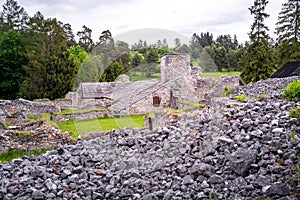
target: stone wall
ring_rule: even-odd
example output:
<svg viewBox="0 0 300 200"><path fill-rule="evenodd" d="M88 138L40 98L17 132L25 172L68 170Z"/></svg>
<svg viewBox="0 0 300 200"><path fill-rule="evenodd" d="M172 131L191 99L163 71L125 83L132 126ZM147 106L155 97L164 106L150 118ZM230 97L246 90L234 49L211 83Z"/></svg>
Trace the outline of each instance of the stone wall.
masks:
<svg viewBox="0 0 300 200"><path fill-rule="evenodd" d="M110 106L112 102L112 100L108 98L96 99L90 99L86 98L88 99L80 99L80 101L81 103L77 105L73 105L73 106L81 109L88 108L100 107L101 108L106 108Z"/></svg>
<svg viewBox="0 0 300 200"><path fill-rule="evenodd" d="M162 87L154 93L148 96L133 104L129 107L129 114L133 115L134 114L141 114L152 113L160 110L165 107L169 107L170 105L170 88L168 87ZM154 96L158 96L160 99L160 105L157 107L153 106L153 98Z"/></svg>
<svg viewBox="0 0 300 200"><path fill-rule="evenodd" d="M191 76L191 69L190 62L190 58L188 54L165 54L161 59L161 81L164 82L177 78L178 78L178 76L186 77L187 76Z"/></svg>
<svg viewBox="0 0 300 200"><path fill-rule="evenodd" d="M206 101L211 99L211 98L220 96L224 93L224 89L225 87L232 88L236 87L240 85L240 77L236 75L237 76L223 76L218 80L210 77L199 79L197 81L196 89L198 96L200 102Z"/></svg>
<svg viewBox="0 0 300 200"><path fill-rule="evenodd" d="M77 121L88 120L100 118L105 117L112 117L116 114L114 111L110 110L100 110L98 111L90 111L86 112L76 113L76 111L73 112L75 113L65 114L59 114L61 115L54 114L53 118L54 118L55 121L64 122L68 119L73 119Z"/></svg>
<svg viewBox="0 0 300 200"><path fill-rule="evenodd" d="M30 114L30 115L34 115L41 116L42 113L52 113L60 111L60 108L53 105L46 104L41 102L34 102L22 99L18 99L16 100L1 100L0 103L0 122L5 123L6 119L10 117L18 117L22 115L22 116Z"/></svg>

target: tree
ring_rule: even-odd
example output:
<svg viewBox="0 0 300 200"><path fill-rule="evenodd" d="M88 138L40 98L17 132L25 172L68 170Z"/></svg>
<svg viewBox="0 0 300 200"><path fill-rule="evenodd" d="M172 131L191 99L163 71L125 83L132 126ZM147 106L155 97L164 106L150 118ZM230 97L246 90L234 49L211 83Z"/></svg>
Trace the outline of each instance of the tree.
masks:
<svg viewBox="0 0 300 200"><path fill-rule="evenodd" d="M122 74L124 74L125 71L122 65L123 64L118 61L116 61L112 62L109 66L109 67L106 68L104 72L101 76L100 78L100 82L111 82L115 81L118 76Z"/></svg>
<svg viewBox="0 0 300 200"><path fill-rule="evenodd" d="M5 99L14 99L20 97L20 86L22 81L25 77L24 73L23 66L27 64L28 60L27 61L26 55L25 40L21 34L14 30L10 30L4 33L0 40L0 69L1 73L0 74L0 98Z"/></svg>
<svg viewBox="0 0 300 200"><path fill-rule="evenodd" d="M69 50L70 51L70 55L69 58L73 60L73 61L76 65L79 68L84 61L88 56L88 53L79 45L75 45L77 46L71 46Z"/></svg>
<svg viewBox="0 0 300 200"><path fill-rule="evenodd" d="M78 71L75 81L74 85L74 89L76 89L82 81L83 82L98 82L100 78L104 71L103 60L102 56L98 55L96 56L88 56L83 62Z"/></svg>
<svg viewBox="0 0 300 200"><path fill-rule="evenodd" d="M127 43L123 41L117 41L116 44L117 55L119 56L125 53L128 53L130 51L128 43Z"/></svg>
<svg viewBox="0 0 300 200"><path fill-rule="evenodd" d="M271 46L269 43L270 38L267 32L268 31L268 27L264 25L264 19L270 16L266 13L264 11L268 1L264 0L255 0L253 6L249 9L252 15L254 15L254 21L251 27L251 32L249 33L249 37L251 41L250 45L246 49L242 57L238 63L238 66L241 71L241 78L247 83L254 82L268 78L272 74L274 69L275 69L273 59L274 61L273 51Z"/></svg>
<svg viewBox="0 0 300 200"><path fill-rule="evenodd" d="M180 53L189 53L190 51L190 49L188 45L184 44L180 46L177 51Z"/></svg>
<svg viewBox="0 0 300 200"><path fill-rule="evenodd" d="M3 4L3 10L0 14L0 16L2 24L2 30L6 31L12 29L20 31L23 30L23 32L26 28L26 25L29 18L27 13L24 8L18 5L17 1L11 0L7 0L6 3Z"/></svg>
<svg viewBox="0 0 300 200"><path fill-rule="evenodd" d="M146 77L150 78L153 74L154 73L158 71L157 64L158 66L159 58L158 53L156 49L152 48L150 48L145 58L145 60L147 64L144 69L145 73L146 73Z"/></svg>
<svg viewBox="0 0 300 200"><path fill-rule="evenodd" d="M67 24L64 24L62 25L65 33L66 34L67 42L67 47L75 46L76 44L75 37L71 26L68 22Z"/></svg>
<svg viewBox="0 0 300 200"><path fill-rule="evenodd" d="M54 99L63 97L67 92L72 90L75 76L77 69L76 65L72 59L70 59L70 53L67 47L67 36L61 24L55 19L47 19L42 22L37 33L37 40L34 46L36 48L28 53L29 62L25 69L29 76L22 88L25 97L29 99L44 98Z"/></svg>
<svg viewBox="0 0 300 200"><path fill-rule="evenodd" d="M217 71L217 67L213 59L211 59L215 57L215 52L211 46L206 46L204 51L201 51L199 57L200 66L202 67L203 71L208 72L215 72Z"/></svg>
<svg viewBox="0 0 300 200"><path fill-rule="evenodd" d="M214 45L213 48L214 52L215 51L213 59L214 59L215 63L217 66L219 72L221 72L223 68L224 69L228 69L228 59L227 55L226 50L220 43L216 43L219 45Z"/></svg>
<svg viewBox="0 0 300 200"><path fill-rule="evenodd" d="M174 50L177 51L181 45L181 42L179 38L175 38L174 40L175 44Z"/></svg>
<svg viewBox="0 0 300 200"><path fill-rule="evenodd" d="M278 35L277 42L277 55L278 53L277 62L280 67L281 66L290 61L300 61L300 29L299 31L300 23L300 2L297 0L288 0L287 2L282 4L282 9L279 14L276 30L276 34Z"/></svg>
<svg viewBox="0 0 300 200"><path fill-rule="evenodd" d="M106 30L102 32L99 38L99 41L91 53L91 54L96 55L102 55L105 68L106 67L108 67L117 57L116 50L114 45L114 41L111 32L108 30Z"/></svg>
<svg viewBox="0 0 300 200"><path fill-rule="evenodd" d="M77 34L78 38L79 36L79 40L78 44L85 49L85 51L89 53L93 50L94 46L94 43L91 37L92 31L91 29L84 25L83 26L83 31L78 31Z"/></svg>
<svg viewBox="0 0 300 200"><path fill-rule="evenodd" d="M213 39L213 35L209 33L210 32L204 33L202 32L200 35L200 36L195 33L193 34L192 38L195 42L199 43L202 47L210 46L214 43Z"/></svg>
<svg viewBox="0 0 300 200"><path fill-rule="evenodd" d="M142 63L142 59L141 55L140 55L137 53L135 53L132 59L132 67L133 69L137 67Z"/></svg>

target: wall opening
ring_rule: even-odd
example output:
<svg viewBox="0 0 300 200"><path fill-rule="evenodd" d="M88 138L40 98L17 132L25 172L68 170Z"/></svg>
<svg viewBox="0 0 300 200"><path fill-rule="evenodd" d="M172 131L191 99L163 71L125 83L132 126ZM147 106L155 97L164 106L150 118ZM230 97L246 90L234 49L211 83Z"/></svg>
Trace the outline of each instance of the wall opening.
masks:
<svg viewBox="0 0 300 200"><path fill-rule="evenodd" d="M160 105L161 100L159 96L158 95L154 95L153 98L153 106L155 107L159 107Z"/></svg>

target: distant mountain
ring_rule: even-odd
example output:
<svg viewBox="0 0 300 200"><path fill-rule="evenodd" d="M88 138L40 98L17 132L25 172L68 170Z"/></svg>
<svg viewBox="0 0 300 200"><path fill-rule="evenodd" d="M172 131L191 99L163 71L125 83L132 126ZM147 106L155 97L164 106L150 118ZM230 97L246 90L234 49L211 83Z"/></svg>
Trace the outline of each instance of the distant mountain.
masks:
<svg viewBox="0 0 300 200"><path fill-rule="evenodd" d="M114 37L114 41L123 41L129 44L130 46L139 41L140 39L147 42L148 46L150 44L156 44L159 39L162 43L165 38L170 48L175 46L175 41L174 43L175 38L179 38L182 45L183 44L189 44L189 42L190 38L184 35L177 32L165 29L151 28L146 28L144 29L138 29L126 32L118 35Z"/></svg>

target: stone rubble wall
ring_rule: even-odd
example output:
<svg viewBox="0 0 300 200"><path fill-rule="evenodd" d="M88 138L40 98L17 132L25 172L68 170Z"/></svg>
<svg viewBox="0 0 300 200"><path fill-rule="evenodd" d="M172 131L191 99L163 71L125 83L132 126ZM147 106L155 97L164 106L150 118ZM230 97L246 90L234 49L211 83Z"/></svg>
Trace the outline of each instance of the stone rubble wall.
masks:
<svg viewBox="0 0 300 200"><path fill-rule="evenodd" d="M161 59L161 81L164 82L177 78L179 77L177 76L191 76L191 72L190 59L188 54L165 54Z"/></svg>
<svg viewBox="0 0 300 200"><path fill-rule="evenodd" d="M26 115L35 115L41 117L42 113L52 113L60 111L60 108L52 104L47 104L40 102L34 102L22 99L19 99L15 100L1 100L0 103L0 122L4 124L8 119L13 119L17 120L16 124L22 124L20 123L26 122Z"/></svg>
<svg viewBox="0 0 300 200"><path fill-rule="evenodd" d="M232 88L232 89L236 87L240 86L240 78L238 75L232 76L228 76L225 75L221 76L219 80L212 78L211 77L198 79L197 82L196 89L198 96L200 102L207 100L209 100L214 97L218 97L224 94L224 89L225 87Z"/></svg>
<svg viewBox="0 0 300 200"><path fill-rule="evenodd" d="M4 131L0 136L0 153L6 153L11 150L21 150L34 151L39 151L43 149L49 149L56 148L59 146L67 144L73 144L77 141L70 138L68 133L64 133L59 129L55 127L46 124L42 122L37 123L20 126L16 128Z"/></svg>
<svg viewBox="0 0 300 200"><path fill-rule="evenodd" d="M90 140L80 141L75 145L63 146L58 149L36 157L27 156L0 165L0 199L148 199L267 199L294 200L298 199L300 192L299 176L297 170L300 164L296 156L300 154L299 126L300 121L289 118L289 110L300 106L296 103L278 99L254 100L243 103L233 102L227 98L213 101L213 107L211 112L198 115L197 120L189 120L177 126L171 126L149 130L125 129L110 132L110 134Z"/></svg>
<svg viewBox="0 0 300 200"><path fill-rule="evenodd" d="M169 87L162 87L154 93L153 93L150 95L133 104L129 107L129 114L132 115L143 114L152 113L156 111L158 111L166 107L169 107L170 103L170 91ZM153 98L156 94L161 100L160 105L157 107L153 106Z"/></svg>
<svg viewBox="0 0 300 200"><path fill-rule="evenodd" d="M54 120L59 122L63 123L67 120L74 120L79 121L95 119L105 117L112 117L116 115L117 113L111 110L106 110L92 111L80 113L76 113L76 109L74 112L75 113L65 114L54 114L53 117Z"/></svg>

